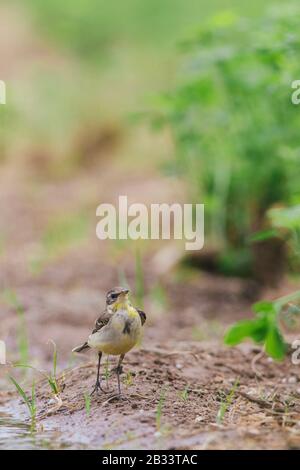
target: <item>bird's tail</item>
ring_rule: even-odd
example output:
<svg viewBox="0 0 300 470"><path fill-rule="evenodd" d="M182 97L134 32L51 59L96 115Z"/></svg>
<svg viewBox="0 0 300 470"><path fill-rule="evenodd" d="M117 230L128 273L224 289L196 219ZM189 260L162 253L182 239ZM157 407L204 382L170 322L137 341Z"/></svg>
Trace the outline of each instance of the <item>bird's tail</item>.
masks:
<svg viewBox="0 0 300 470"><path fill-rule="evenodd" d="M87 342L85 342L85 343L79 346L75 347L72 351L73 353L76 352L78 353L83 351L90 348L89 347L89 346Z"/></svg>

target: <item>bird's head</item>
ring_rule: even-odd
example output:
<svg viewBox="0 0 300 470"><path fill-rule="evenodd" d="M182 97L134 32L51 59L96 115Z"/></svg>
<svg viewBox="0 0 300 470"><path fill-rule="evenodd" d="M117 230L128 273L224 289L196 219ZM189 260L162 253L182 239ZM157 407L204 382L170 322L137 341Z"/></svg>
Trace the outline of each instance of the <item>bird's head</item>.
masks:
<svg viewBox="0 0 300 470"><path fill-rule="evenodd" d="M129 289L123 287L117 286L119 287L115 287L107 292L106 298L106 302L107 306L110 306L111 308L118 303L124 303L128 301L128 299Z"/></svg>

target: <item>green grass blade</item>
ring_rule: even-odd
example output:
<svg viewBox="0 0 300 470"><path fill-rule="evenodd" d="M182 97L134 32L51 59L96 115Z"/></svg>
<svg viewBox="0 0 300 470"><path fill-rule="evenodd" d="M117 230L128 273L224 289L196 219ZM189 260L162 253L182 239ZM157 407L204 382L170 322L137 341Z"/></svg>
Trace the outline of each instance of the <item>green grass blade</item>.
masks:
<svg viewBox="0 0 300 470"><path fill-rule="evenodd" d="M23 399L28 408L31 418L33 414L33 409L32 404L25 392L15 379L11 376L9 376L9 378L15 386L19 394Z"/></svg>

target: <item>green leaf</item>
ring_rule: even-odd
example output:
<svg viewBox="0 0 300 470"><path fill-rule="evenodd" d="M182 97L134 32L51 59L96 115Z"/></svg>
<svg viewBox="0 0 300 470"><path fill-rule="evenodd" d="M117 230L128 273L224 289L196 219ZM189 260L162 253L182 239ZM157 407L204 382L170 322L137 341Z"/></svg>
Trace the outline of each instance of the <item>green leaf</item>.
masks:
<svg viewBox="0 0 300 470"><path fill-rule="evenodd" d="M277 313L277 309L275 303L268 301L261 301L256 303L252 306L252 310L257 314L261 314L262 313L268 315L274 315L274 317Z"/></svg>
<svg viewBox="0 0 300 470"><path fill-rule="evenodd" d="M266 338L265 346L265 350L268 355L277 360L281 360L284 358L287 348L286 343L285 343L281 334L278 329L277 325L272 325L274 326L270 327Z"/></svg>
<svg viewBox="0 0 300 470"><path fill-rule="evenodd" d="M36 411L36 397L35 388L35 384L34 380L32 384L31 395L31 410L32 416L35 415Z"/></svg>
<svg viewBox="0 0 300 470"><path fill-rule="evenodd" d="M233 346L243 341L246 337L252 338L255 342L259 343L264 341L268 331L268 327L267 322L263 319L255 319L251 320L243 320L238 322L229 329L225 335L224 341L228 345Z"/></svg>
<svg viewBox="0 0 300 470"><path fill-rule="evenodd" d="M276 229L269 229L261 231L260 231L253 234L248 238L248 241L251 243L259 242L262 241L267 240L274 237L278 237L279 235L279 231Z"/></svg>
<svg viewBox="0 0 300 470"><path fill-rule="evenodd" d="M28 408L31 415L32 415L33 410L31 401L30 400L23 389L22 388L15 379L11 376L9 376L9 378L15 386L19 394L23 399Z"/></svg>

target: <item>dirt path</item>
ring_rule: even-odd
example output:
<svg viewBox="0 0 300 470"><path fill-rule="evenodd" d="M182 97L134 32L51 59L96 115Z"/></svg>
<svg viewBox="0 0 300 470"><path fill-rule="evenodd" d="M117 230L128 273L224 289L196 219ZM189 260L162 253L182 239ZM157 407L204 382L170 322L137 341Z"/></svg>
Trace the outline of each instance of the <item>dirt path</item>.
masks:
<svg viewBox="0 0 300 470"><path fill-rule="evenodd" d="M109 395L103 394L92 399L90 413L86 413L84 393L92 389L95 377L95 363L89 363L64 372L59 381L64 387L59 406L52 400L47 383L39 383L37 396L39 405L38 426L45 424L53 430L57 430L70 447L77 448L114 449L233 449L257 449L300 448L299 426L300 404L300 393L297 368L291 366L289 361L282 365L275 364L265 359L258 360L254 371L251 362L258 352L251 347L229 350L207 344L203 346L189 342L178 344L177 351L164 348L151 350L143 349L129 354L124 366L123 389L126 400L109 402ZM111 389L116 388L116 381L113 375L108 379Z"/></svg>
<svg viewBox="0 0 300 470"><path fill-rule="evenodd" d="M118 448L290 448L299 446L300 387L297 369L287 360L285 364L275 364L264 358L257 362L256 375L250 363L257 351L250 348L228 350L221 346L224 329L230 322L250 314L251 303L255 300L249 281L225 278L194 271L187 273L183 270L162 270L158 275L157 266L165 263L165 246L151 246L143 255L145 286L144 307L148 317L141 349L128 353L124 366L123 389L129 401L108 401L107 395L92 399L89 417L85 411L84 394L91 390L95 379L96 362L92 357L72 358L70 350L85 338L104 304L105 292L120 281L120 268L133 290L135 283L134 251L109 243L99 243L94 234L95 222L94 209L103 196L103 178L110 179L108 201L114 201L121 186L123 195L128 190L134 200L140 193L142 173L136 175L137 180L128 182L126 176L101 165L66 182L42 185L32 191L24 181L13 190L4 177L1 189L1 228L6 240L0 262L2 287L13 291L23 307L31 365L50 370L52 358L52 348L48 341L53 340L57 344L62 391L58 407L46 383L39 383L37 388L38 426L50 427L54 433L51 446L58 447L67 442L67 447ZM67 244L62 252L52 252L43 259L39 270L32 272L30 262L32 255L43 250L43 237L50 220L62 214L77 213L78 207L86 212L89 222L81 240ZM20 361L18 345L19 318L14 307L1 298L0 336L7 342L9 362ZM165 200L173 197L169 188L164 194L165 182L154 173L144 180L144 199L151 199L153 185L160 188ZM24 409L17 398L11 395L1 408ZM3 391L8 389L8 382L2 374L0 385ZM109 380L110 386L116 388L116 380L113 374ZM78 190L89 183L89 192ZM276 292L268 292L267 296L275 296Z"/></svg>

